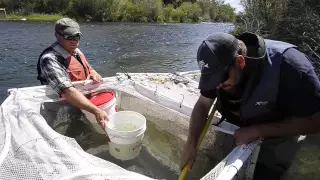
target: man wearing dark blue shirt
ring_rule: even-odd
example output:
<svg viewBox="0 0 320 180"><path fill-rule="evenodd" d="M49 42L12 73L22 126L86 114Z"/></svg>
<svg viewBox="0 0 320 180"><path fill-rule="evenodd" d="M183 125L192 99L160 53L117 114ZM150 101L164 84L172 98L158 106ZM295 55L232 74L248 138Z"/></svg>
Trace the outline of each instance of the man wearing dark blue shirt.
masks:
<svg viewBox="0 0 320 180"><path fill-rule="evenodd" d="M297 50L296 46L284 42L264 39L255 34L246 32L237 37L224 33L217 33L208 37L203 41L198 50L197 59L201 74L199 85L201 95L194 108L191 116L188 139L181 160L181 169L186 165L191 168L196 156L196 143L204 127L208 113L215 99L217 98L218 110L226 120L241 127L234 134L237 145L247 144L258 139L263 139L253 179L263 180L268 179L276 180L281 178L291 165L293 159L300 146L300 135L312 134L320 132L320 83L312 65L306 55Z"/></svg>

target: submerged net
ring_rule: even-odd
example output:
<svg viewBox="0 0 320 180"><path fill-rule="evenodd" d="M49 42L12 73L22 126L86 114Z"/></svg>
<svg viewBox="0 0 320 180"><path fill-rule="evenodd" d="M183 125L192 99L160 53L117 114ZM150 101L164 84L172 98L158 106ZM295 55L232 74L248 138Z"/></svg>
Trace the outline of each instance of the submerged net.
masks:
<svg viewBox="0 0 320 180"><path fill-rule="evenodd" d="M85 86L79 83L74 85L85 94L96 92L110 90L116 93L117 105L120 110L127 110L139 112L147 118L147 127L140 156L130 161L120 161L110 156L105 135L94 132L98 127L88 122L80 111L57 97L51 89L44 86L25 88L13 90L11 94L1 106L0 113L0 179L130 179L178 179L180 158L182 149L188 134L189 117L198 95L196 84L192 79L197 77L188 74L184 77L161 74L156 76L131 74L132 79L128 80L122 76L103 79L104 83L98 86L90 84ZM233 137L218 131L212 126L208 131L199 150L196 162L191 172L187 174L187 179L216 179L225 174L229 175L228 179L243 179L247 174L248 165L243 165L250 156L256 144L243 147L233 147ZM162 81L165 76L169 77ZM231 145L227 149L226 145Z"/></svg>

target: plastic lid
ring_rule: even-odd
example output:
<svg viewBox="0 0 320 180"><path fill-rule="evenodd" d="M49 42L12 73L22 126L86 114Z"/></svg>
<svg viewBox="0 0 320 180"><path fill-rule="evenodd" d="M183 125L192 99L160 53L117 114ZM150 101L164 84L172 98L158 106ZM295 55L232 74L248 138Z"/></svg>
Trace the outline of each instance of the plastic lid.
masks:
<svg viewBox="0 0 320 180"><path fill-rule="evenodd" d="M99 106L103 104L105 104L112 100L114 97L114 93L112 92L104 92L97 94L88 98L90 102L97 106Z"/></svg>

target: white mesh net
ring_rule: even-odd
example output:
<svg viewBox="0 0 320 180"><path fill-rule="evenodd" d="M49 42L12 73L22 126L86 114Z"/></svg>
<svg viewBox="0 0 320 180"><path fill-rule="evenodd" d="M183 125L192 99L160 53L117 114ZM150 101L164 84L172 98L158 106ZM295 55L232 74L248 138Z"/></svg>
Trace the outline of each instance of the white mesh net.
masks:
<svg viewBox="0 0 320 180"><path fill-rule="evenodd" d="M1 140L10 146L10 147L3 162L1 163L0 174L0 179L71 179L76 178L95 179L101 176L105 179L150 179L142 175L128 171L114 164L91 155L82 150L75 140L64 136L56 132L51 128L43 117L35 109L37 103L29 101L30 99L21 92L17 91L10 96L12 100L8 99L3 105L1 122L10 124L11 133L8 141ZM1 153L7 153L3 151Z"/></svg>
<svg viewBox="0 0 320 180"><path fill-rule="evenodd" d="M105 78L103 84L97 85L77 83L75 85L80 91L86 94L96 92L110 90L116 93L117 105L120 110L129 110L139 112L147 118L147 128L143 142L143 147L139 156L133 160L127 161L121 161L114 158L108 153L108 144L105 134L100 134L95 131L98 127L88 121L80 111L57 97L50 87L42 86L12 90L11 94L1 106L0 113L0 179L143 179L178 179L180 158L182 149L187 137L190 114L199 94L195 80L198 76L186 73L182 76L169 74L130 74L133 79L129 80L124 76ZM250 155L256 144L234 148L232 144L232 138L226 138L225 133L220 132L211 127L208 131L199 150L195 164L191 172L187 174L187 179L216 179L227 174L227 179L243 179L246 175L246 165L243 165ZM229 151L224 149L226 144L230 145Z"/></svg>

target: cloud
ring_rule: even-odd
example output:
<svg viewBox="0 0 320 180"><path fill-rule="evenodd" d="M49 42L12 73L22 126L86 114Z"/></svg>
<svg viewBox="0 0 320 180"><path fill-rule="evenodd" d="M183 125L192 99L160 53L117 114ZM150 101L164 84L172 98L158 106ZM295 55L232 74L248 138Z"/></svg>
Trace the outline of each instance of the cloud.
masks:
<svg viewBox="0 0 320 180"><path fill-rule="evenodd" d="M238 12L243 11L243 8L241 4L240 6L240 0L225 0L225 3L228 3L237 10L235 11Z"/></svg>

